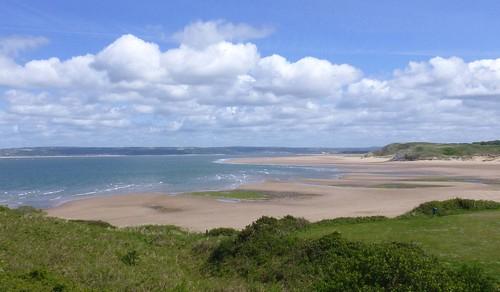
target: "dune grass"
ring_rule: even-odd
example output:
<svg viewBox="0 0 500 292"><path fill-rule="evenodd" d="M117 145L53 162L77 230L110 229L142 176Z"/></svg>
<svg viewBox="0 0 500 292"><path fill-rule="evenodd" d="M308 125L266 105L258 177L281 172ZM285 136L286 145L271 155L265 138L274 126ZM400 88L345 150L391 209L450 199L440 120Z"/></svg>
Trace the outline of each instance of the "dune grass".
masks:
<svg viewBox="0 0 500 292"><path fill-rule="evenodd" d="M216 237L209 237L202 234L185 232L174 226L145 226L133 228L113 228L94 222L74 222L46 217L42 213L26 210L11 210L0 207L0 291L79 291L188 291L221 290L228 286L238 290L250 289L244 280L236 278L222 281L204 274L200 271L211 249L220 239ZM264 285L257 283L251 286L257 289L263 289Z"/></svg>
<svg viewBox="0 0 500 292"><path fill-rule="evenodd" d="M500 240L500 210L491 202L455 199L450 201L424 204L411 213L396 219L380 217L341 218L312 223L302 219L290 217L281 220L262 218L241 232L226 228L219 228L203 233L191 233L174 226L145 226L130 228L116 228L102 221L71 221L47 217L42 212L29 208L11 209L0 207L0 291L131 291L265 291L321 289L339 289L347 287L426 287L458 287L463 290L473 283L476 291L489 287L478 284L486 281L481 271L473 268L461 269L462 264L476 265L500 283L500 252L497 247ZM437 206L448 211L438 216L426 215L429 207Z"/></svg>

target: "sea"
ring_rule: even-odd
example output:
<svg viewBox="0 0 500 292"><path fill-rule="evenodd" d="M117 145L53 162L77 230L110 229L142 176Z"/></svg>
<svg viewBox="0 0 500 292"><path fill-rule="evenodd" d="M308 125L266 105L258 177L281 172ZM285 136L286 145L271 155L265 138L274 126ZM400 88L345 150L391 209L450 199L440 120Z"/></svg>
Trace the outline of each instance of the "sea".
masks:
<svg viewBox="0 0 500 292"><path fill-rule="evenodd" d="M173 195L189 192L232 189L244 184L274 180L285 181L300 178L335 178L340 174L335 167L317 167L295 166L230 164L225 161L238 156L224 155L142 155L140 156L95 156L53 157L18 157L0 158L0 205L5 205L13 208L26 205L41 208L53 207L72 200L88 197L133 193L161 192Z"/></svg>

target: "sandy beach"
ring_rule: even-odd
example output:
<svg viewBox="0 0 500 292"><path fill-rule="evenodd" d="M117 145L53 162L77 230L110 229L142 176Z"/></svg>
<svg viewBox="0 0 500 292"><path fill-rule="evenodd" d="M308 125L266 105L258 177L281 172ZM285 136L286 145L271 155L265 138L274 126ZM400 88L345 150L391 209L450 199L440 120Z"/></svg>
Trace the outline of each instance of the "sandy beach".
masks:
<svg viewBox="0 0 500 292"><path fill-rule="evenodd" d="M424 202L432 200L441 200L457 197L500 201L500 161L487 158L478 158L470 160L441 160L397 162L387 161L387 158L364 157L359 155L314 155L304 156L250 158L234 159L227 163L264 164L295 165L337 167L343 175L339 178L299 180L291 182L270 181L258 184L242 185L240 189L292 194L294 195L272 197L267 200L242 200L238 202L186 195L173 196L157 193L122 195L90 198L69 202L57 207L45 210L51 216L72 219L103 220L117 226L131 226L149 224L173 224L190 230L201 231L217 227L242 228L263 215L280 217L288 214L314 221L331 218L350 216L371 216L376 215L397 216Z"/></svg>

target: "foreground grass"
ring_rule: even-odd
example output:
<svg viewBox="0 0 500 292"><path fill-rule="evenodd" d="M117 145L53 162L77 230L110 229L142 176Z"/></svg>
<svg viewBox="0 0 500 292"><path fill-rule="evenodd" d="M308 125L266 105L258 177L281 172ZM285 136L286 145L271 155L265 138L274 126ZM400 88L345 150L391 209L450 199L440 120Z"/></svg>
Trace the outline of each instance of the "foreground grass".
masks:
<svg viewBox="0 0 500 292"><path fill-rule="evenodd" d="M243 290L248 288L248 284L238 278L221 281L200 273L200 269L208 255L209 247L216 244L219 239L195 233L187 233L174 226L146 226L135 228L116 229L97 222L93 223L73 222L47 217L40 213L10 210L0 207L0 291L18 291L22 289L29 291L49 291L59 287L66 291L81 290L110 291L122 291L133 290L137 291L168 290L180 291L221 290L228 286ZM253 287L261 289L264 285L254 284Z"/></svg>
<svg viewBox="0 0 500 292"><path fill-rule="evenodd" d="M403 291L425 287L450 287L458 291L480 291L491 288L481 271L469 266L477 265L499 282L500 269L498 245L500 238L500 204L481 201L451 200L446 202L432 202L416 208L414 212L397 219L389 219L382 217L336 219L313 223L290 217L281 220L262 218L241 232L226 228L215 229L205 234L185 232L174 226L147 226L119 229L102 222L72 221L50 218L30 208L15 210L0 207L0 291L72 291L77 290L114 291L175 291L312 290L344 291L356 288L373 290L390 289ZM439 210L436 216L428 216L429 210L437 206ZM463 269L462 264L468 264L469 268Z"/></svg>

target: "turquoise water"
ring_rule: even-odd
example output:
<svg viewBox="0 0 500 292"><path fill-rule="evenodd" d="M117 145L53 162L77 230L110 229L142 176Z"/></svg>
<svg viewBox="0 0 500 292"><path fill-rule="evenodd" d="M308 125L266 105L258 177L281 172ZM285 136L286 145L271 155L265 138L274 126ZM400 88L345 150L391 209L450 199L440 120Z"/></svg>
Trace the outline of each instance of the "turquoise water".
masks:
<svg viewBox="0 0 500 292"><path fill-rule="evenodd" d="M181 192L228 189L233 188L245 183L259 182L270 179L281 180L289 180L297 178L327 178L336 177L338 173L335 168L324 168L289 166L269 166L225 164L219 162L231 157L222 155L182 155L180 156L126 156L104 157L58 157L12 158L0 159L0 205L7 205L11 207L26 205L42 208L54 206L64 202L84 197L137 192L165 192L173 194Z"/></svg>

